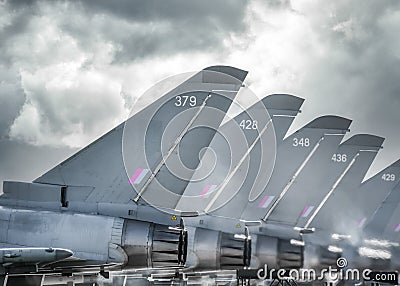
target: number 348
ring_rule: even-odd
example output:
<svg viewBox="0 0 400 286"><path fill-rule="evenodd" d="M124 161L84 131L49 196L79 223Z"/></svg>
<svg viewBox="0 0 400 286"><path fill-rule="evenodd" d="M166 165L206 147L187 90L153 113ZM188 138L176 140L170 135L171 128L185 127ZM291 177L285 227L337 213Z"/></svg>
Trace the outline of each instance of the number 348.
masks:
<svg viewBox="0 0 400 286"><path fill-rule="evenodd" d="M293 138L293 143L291 144L295 147L309 147L310 145L310 139L308 138Z"/></svg>

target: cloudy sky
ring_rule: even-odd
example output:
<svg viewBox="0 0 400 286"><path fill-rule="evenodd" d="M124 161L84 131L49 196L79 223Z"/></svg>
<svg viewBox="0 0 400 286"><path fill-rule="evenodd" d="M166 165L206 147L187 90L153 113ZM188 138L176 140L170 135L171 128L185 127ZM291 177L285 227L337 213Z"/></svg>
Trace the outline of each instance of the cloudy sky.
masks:
<svg viewBox="0 0 400 286"><path fill-rule="evenodd" d="M201 69L209 65L222 64L235 66L250 71L246 84L261 97L271 93L286 92L306 98L302 113L295 121L292 131L316 117L325 114L335 114L354 119L350 133L370 133L386 137L384 148L371 169L374 172L400 157L400 36L400 1L377 1L349 0L324 1L310 0L293 1L287 0L252 1L214 0L198 1L176 0L118 1L98 0L76 1L0 1L0 180L31 180L126 118L136 98L156 82L174 74Z"/></svg>

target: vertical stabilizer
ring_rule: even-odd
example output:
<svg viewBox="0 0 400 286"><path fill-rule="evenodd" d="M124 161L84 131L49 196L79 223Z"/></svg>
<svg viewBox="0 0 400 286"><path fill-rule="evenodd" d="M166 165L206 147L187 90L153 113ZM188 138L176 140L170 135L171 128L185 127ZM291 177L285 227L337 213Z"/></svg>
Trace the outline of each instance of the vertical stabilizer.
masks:
<svg viewBox="0 0 400 286"><path fill-rule="evenodd" d="M172 193L182 192L188 181L179 177L180 174L172 174L165 165L170 164L173 169L178 161L190 169L186 175L196 169L199 162L199 151L210 143L225 114L248 72L227 66L213 66L205 69L195 74L178 86L167 92L159 95L157 100L135 114L126 121L84 148L34 181L40 183L67 186L84 186L93 189L84 200L88 202L103 202L126 203L134 199L146 203L142 196L154 199L154 194L157 194L156 202L150 200L150 204L158 204L166 207L170 206L168 199L160 196L160 192L167 190ZM156 93L162 82L153 88L151 93ZM73 200L73 195L67 192L68 199ZM182 156L177 160L178 155Z"/></svg>

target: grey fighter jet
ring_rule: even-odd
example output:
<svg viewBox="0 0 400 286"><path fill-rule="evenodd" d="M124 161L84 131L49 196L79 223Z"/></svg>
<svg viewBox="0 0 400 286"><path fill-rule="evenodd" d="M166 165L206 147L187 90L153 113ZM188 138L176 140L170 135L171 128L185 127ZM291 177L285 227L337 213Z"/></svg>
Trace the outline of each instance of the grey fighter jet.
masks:
<svg viewBox="0 0 400 286"><path fill-rule="evenodd" d="M186 196L182 197L177 206L187 211L193 206L202 207L212 221L225 221L229 218L239 217L247 202L254 205L254 201L260 198L260 194L266 184L269 188L271 183L267 172L260 174L265 181L252 190L252 184L246 183L247 178L254 178L251 183L256 182L257 172L260 168L260 156L270 162L274 160L275 155L267 152L262 153L263 149L268 147L256 144L266 133L269 121L267 120L254 129L244 131L246 139L242 145L251 147L240 153L238 163L232 164L234 168L229 169L229 152L224 151L223 140L215 136L210 145L215 152L225 154L222 158L225 162L215 168L215 172L202 181L198 180L190 183L184 192ZM286 156L292 158L289 160L276 162L282 166L294 165L303 169L305 165L317 151L320 146L321 154L317 157L322 157L319 162L324 159L328 160L331 156L329 152L333 153L349 127L350 121L343 118L332 116L327 116L316 120L304 127L286 140L288 147L281 142L283 136L280 135L278 146L278 156ZM281 239L274 237L275 233L269 229L264 232L265 226L251 231L253 248L252 265L256 267L265 263L271 266L295 268L301 267L303 254L302 247L290 242L291 235L286 233L282 235ZM247 110L246 114L239 116L220 129L233 130L235 122L240 127L241 120L247 120L251 123L259 121L256 116L247 118L248 114L260 112L256 105ZM257 217L252 209L249 215L245 217L244 224L251 225L251 222L263 217L266 209L262 208L263 212ZM281 179L289 181L292 175L281 168L281 172L275 172L276 179ZM240 175L231 176L234 172L245 173L246 177L241 181ZM245 165L243 158L252 160L252 156L258 160L253 160L252 164ZM299 107L296 97L292 97L292 105ZM210 191L207 186L216 184L215 190ZM262 102L268 109L268 96ZM282 98L291 98L286 96L273 96L275 100ZM211 204L216 204L216 210L209 208ZM282 105L278 108L283 112L286 108ZM258 203L258 208L266 203ZM203 189L207 189L207 193L202 193ZM204 223L201 217L199 223ZM225 227L221 223L218 227ZM226 190L227 196L223 197ZM279 133L284 134L286 130Z"/></svg>
<svg viewBox="0 0 400 286"><path fill-rule="evenodd" d="M384 138L367 134L362 134L354 136L342 143L337 153L344 155L350 160L346 169L336 180L330 187L330 191L326 195L305 225L306 228L313 227L318 231L328 230L327 236L319 235L319 239L326 241L333 233L340 234L350 234L355 228L350 228L347 224L349 217L348 212L352 212L355 202L347 199L353 190L357 189L363 180L378 151L382 148ZM358 151L353 157L352 155L358 150Z"/></svg>
<svg viewBox="0 0 400 286"><path fill-rule="evenodd" d="M204 214L191 218L186 218L186 225L218 230L222 229L227 232L235 232L229 221L239 221L238 227L245 227L247 222L239 220L241 211L248 199L256 193L263 186L268 183L268 173L272 172L275 155L274 150L275 140L281 141L302 104L304 100L288 94L275 94L266 97L253 105L229 121L220 128L219 133L213 139L209 147L217 156L217 161L212 173L202 180L193 180L187 187L184 194L177 204L176 209L187 211L197 211ZM300 267L302 263L302 248L290 244L289 240L282 240L266 236L258 239L262 245L261 249L270 266L294 268ZM211 244L210 238L203 237L204 250ZM201 164L209 165L208 158L204 156ZM277 133L278 138L274 138ZM252 235L252 240L256 238ZM189 243L189 253L191 248ZM228 140L230 144L226 144Z"/></svg>
<svg viewBox="0 0 400 286"><path fill-rule="evenodd" d="M377 193L380 197L378 200L385 196L378 206L377 201L372 202L365 206L363 212L367 211L362 218L364 219L363 228L364 232L367 237L381 237L382 239L393 240L397 240L400 229L397 227L399 215L398 211L400 200L400 160L398 160L371 178L362 185L371 189L366 192L372 192ZM368 181L374 181L374 185L367 185ZM364 194L360 194L361 197Z"/></svg>
<svg viewBox="0 0 400 286"><path fill-rule="evenodd" d="M241 87L247 72L227 66L213 66L192 75L177 87L171 88L153 103L136 113L126 121L32 182L4 182L4 194L0 196L0 249L5 255L0 267L3 274L50 273L70 274L76 271L97 269L105 276L108 269L181 267L186 261L187 237L179 213L171 209L165 203L173 200L174 196L166 193L165 188L183 193L187 181L172 174L166 165L175 164L178 147L187 163L195 169L200 149L208 146L234 98ZM241 248L245 253L245 239L237 239L233 235L217 232L220 246L228 252ZM238 263L233 259L222 260L218 257L217 269L224 263L235 267L244 265L243 252ZM180 175L190 177L190 168ZM9 285L13 284L11 275L8 280ZM193 146L193 138L197 144Z"/></svg>
<svg viewBox="0 0 400 286"><path fill-rule="evenodd" d="M246 227L247 222L239 220L237 216L224 216L217 212L243 206L243 201L247 201L250 191L252 179L257 176L257 171L260 165L260 157L254 149L260 150L261 142L265 147L265 135L274 130L273 134L269 133L269 139L274 139L271 143L275 144L275 133L277 142L282 140L295 116L299 113L303 100L295 96L286 94L274 94L266 97L228 121L219 130L208 147L217 155L217 163L212 173L207 176L205 180L195 180L195 174L178 203L176 208L187 212L201 212L199 216L185 217L185 224L189 234L188 251L188 259L186 265L190 268L185 270L191 281L207 281L233 279L235 273L224 271L209 271L219 269L230 269L220 262L238 260L239 256L244 258L242 246L236 242L236 246L230 242L231 249L226 248L227 238L234 234L238 235L238 230ZM233 139L243 146L251 146L247 149L236 149L240 155L233 159L239 161L247 156L253 156L249 171L241 188L227 203L215 211L202 214L201 207L205 205L200 203L214 193L208 188L209 194L203 193L208 181L223 182L223 175L228 175L232 153L226 147L226 138L231 144ZM289 240L283 240L267 236L260 236L258 240L262 246L263 254L268 261L270 266L278 267L299 268L302 263L302 247L292 245ZM213 159L204 155L201 164L210 165L206 160ZM144 281L137 278L132 277L127 280L138 281ZM247 252L249 256L251 248L247 245ZM219 261L210 257L221 257ZM246 257L248 264L250 257ZM251 263L254 264L254 255ZM221 230L226 233L221 235ZM223 247L219 246L220 240ZM239 168L243 170L243 164ZM188 195L189 191L194 193ZM213 177L216 173L218 177ZM223 255L218 255L219 251ZM215 263L220 263L219 267Z"/></svg>
<svg viewBox="0 0 400 286"><path fill-rule="evenodd" d="M235 217L245 206L244 202L254 200L268 182L275 164L276 146L282 139L286 133L304 100L295 96L286 94L273 94L264 98L222 126L219 133L213 139L209 148L217 155L218 160L212 173L203 180L197 180L188 185L176 208L189 211L195 204L199 211L203 211L218 217ZM205 193L200 193L201 200L198 199L199 190L203 190L209 185L214 186ZM202 160L204 164L209 164L206 160Z"/></svg>
<svg viewBox="0 0 400 286"><path fill-rule="evenodd" d="M324 205L324 200L326 200L331 196L335 195L337 188L349 172L354 172L351 167L359 161L365 163L365 157L377 152L369 150L366 146L374 139L380 140L382 138L371 135L359 134L352 137L339 145L337 149L316 166L312 168L315 173L307 177L299 178L294 188L303 193L312 207L305 206L298 218L297 217L295 229L303 234L302 239L306 243L305 250L305 264L309 267L316 268L322 266L336 265L336 261L341 255L339 248L329 247L330 239L329 235L332 235L334 226L326 226L327 234L320 236L320 232L316 235L311 235L315 230L309 227L315 217ZM361 181L360 177L352 175L349 179L355 187ZM350 182L347 186L351 186ZM292 195L296 195L294 191ZM304 214L308 212L307 216Z"/></svg>
<svg viewBox="0 0 400 286"><path fill-rule="evenodd" d="M361 255L369 257L371 267L383 269L400 269L399 252L398 247L400 242L398 234L397 223L399 216L398 207L400 200L399 190L400 172L400 165L398 160L361 184L358 188L349 193L348 199L352 201L353 205L351 210L345 210L348 216L349 228L358 229L359 233L359 242L357 250ZM366 258L360 259L356 260L366 260ZM338 209L342 212L342 207Z"/></svg>
<svg viewBox="0 0 400 286"><path fill-rule="evenodd" d="M348 130L351 121L347 119L335 116L324 116L314 120L285 139L278 146L276 164L271 179L259 197L255 200L248 203L241 217L250 220L256 218L261 218L265 221L273 221L272 213L283 198L292 186L296 179L319 151L324 149L325 143L334 145Z"/></svg>
<svg viewBox="0 0 400 286"><path fill-rule="evenodd" d="M364 230L367 236L375 242L377 238L383 242L385 248L390 248L392 254L391 257L391 265L395 266L397 270L400 270L400 251L399 249L400 241L400 185L398 182L397 184L386 197L367 224ZM398 161L393 165L399 166Z"/></svg>

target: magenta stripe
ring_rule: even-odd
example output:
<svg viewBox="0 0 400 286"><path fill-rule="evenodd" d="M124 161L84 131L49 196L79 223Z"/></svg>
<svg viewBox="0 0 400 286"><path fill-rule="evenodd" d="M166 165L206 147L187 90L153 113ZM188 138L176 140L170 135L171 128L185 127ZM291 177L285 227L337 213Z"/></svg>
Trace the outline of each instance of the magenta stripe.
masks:
<svg viewBox="0 0 400 286"><path fill-rule="evenodd" d="M263 200L262 200L258 206L260 208L262 208L266 202L270 197L271 196L265 196Z"/></svg>
<svg viewBox="0 0 400 286"><path fill-rule="evenodd" d="M135 181L139 176L143 170L142 168L138 168L134 174L130 179L129 181L132 185Z"/></svg>
<svg viewBox="0 0 400 286"><path fill-rule="evenodd" d="M307 212L310 207L311 206L306 206L301 214L302 218L306 212Z"/></svg>
<svg viewBox="0 0 400 286"><path fill-rule="evenodd" d="M265 196L258 206L260 208L264 208L266 209L273 201L275 197L276 196Z"/></svg>
<svg viewBox="0 0 400 286"><path fill-rule="evenodd" d="M305 214L304 213L304 217L308 217L312 211L314 207L315 206L309 206L309 208Z"/></svg>
<svg viewBox="0 0 400 286"><path fill-rule="evenodd" d="M400 223L396 225L395 224L394 231L396 231L396 232L400 231Z"/></svg>
<svg viewBox="0 0 400 286"><path fill-rule="evenodd" d="M207 193L211 187L211 185L206 185L206 186L203 190L200 195L200 198L203 198Z"/></svg>
<svg viewBox="0 0 400 286"><path fill-rule="evenodd" d="M362 227L366 219L367 218L360 218L359 220L358 218L357 225L358 227Z"/></svg>

